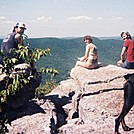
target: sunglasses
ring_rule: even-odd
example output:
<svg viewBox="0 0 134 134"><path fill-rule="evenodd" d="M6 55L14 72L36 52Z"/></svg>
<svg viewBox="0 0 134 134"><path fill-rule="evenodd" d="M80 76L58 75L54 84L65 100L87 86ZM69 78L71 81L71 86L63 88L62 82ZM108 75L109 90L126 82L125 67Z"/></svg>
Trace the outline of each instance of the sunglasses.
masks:
<svg viewBox="0 0 134 134"><path fill-rule="evenodd" d="M25 30L27 28L21 27L19 27L20 29Z"/></svg>

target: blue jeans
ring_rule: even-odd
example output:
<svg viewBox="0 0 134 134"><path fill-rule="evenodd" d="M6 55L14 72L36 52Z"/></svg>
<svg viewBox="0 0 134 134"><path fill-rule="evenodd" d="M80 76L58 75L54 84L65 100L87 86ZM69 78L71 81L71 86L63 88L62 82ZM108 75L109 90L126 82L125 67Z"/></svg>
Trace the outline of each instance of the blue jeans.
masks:
<svg viewBox="0 0 134 134"><path fill-rule="evenodd" d="M134 62L129 62L126 60L120 65L122 68L133 69L134 69Z"/></svg>

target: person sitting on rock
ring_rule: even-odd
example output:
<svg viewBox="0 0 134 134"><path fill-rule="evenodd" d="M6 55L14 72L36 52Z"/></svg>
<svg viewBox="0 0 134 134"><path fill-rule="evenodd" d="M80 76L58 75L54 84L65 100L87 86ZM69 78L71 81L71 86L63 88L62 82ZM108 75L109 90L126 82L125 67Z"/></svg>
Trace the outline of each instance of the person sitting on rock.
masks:
<svg viewBox="0 0 134 134"><path fill-rule="evenodd" d="M130 69L134 69L134 43L131 36L129 32L123 32L122 31L121 36L124 41L123 47L120 55L120 59L117 63L117 65L122 67L125 68Z"/></svg>
<svg viewBox="0 0 134 134"><path fill-rule="evenodd" d="M80 61L77 61L75 66L79 66L89 69L97 68L98 66L98 54L97 47L92 43L92 39L90 35L86 35L83 39L83 40L86 45L85 55L82 57L77 59Z"/></svg>

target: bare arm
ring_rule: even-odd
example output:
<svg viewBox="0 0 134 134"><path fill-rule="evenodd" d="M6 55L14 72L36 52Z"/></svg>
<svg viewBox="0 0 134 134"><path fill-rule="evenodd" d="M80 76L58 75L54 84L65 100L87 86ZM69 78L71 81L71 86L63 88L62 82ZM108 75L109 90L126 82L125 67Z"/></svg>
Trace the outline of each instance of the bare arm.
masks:
<svg viewBox="0 0 134 134"><path fill-rule="evenodd" d="M120 55L120 56L122 63L125 59L124 58L126 50L126 47L124 47L123 46L122 51Z"/></svg>
<svg viewBox="0 0 134 134"><path fill-rule="evenodd" d="M80 62L81 61L87 60L87 59L89 55L90 48L88 44L86 47L85 54L84 56L80 58Z"/></svg>
<svg viewBox="0 0 134 134"><path fill-rule="evenodd" d="M126 48L127 47L123 47L120 55L120 59L117 63L117 65L119 65L124 62L125 59L124 59Z"/></svg>

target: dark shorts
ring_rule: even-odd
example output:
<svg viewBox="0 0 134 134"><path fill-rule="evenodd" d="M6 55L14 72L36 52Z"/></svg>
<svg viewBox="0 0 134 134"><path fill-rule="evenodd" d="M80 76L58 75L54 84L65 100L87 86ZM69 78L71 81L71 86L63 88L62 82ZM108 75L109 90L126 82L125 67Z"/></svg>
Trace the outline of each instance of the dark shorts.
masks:
<svg viewBox="0 0 134 134"><path fill-rule="evenodd" d="M134 69L134 62L128 62L127 60L125 61L120 65L122 68L133 69Z"/></svg>

